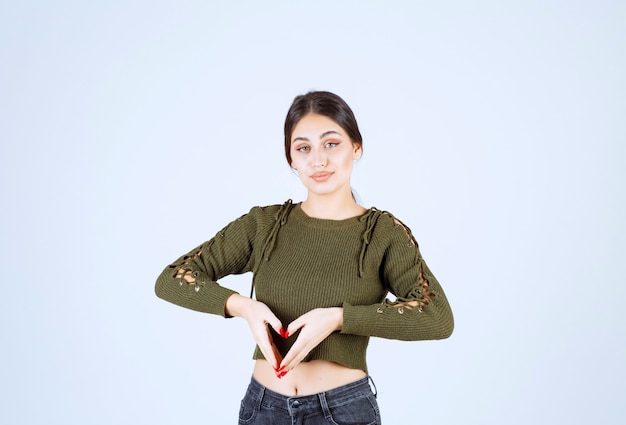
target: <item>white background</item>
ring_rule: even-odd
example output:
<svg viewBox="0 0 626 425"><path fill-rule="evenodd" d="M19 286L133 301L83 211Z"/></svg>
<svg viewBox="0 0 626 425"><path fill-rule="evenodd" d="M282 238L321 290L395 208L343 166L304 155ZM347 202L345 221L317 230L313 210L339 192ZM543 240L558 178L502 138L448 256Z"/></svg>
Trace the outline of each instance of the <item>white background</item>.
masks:
<svg viewBox="0 0 626 425"><path fill-rule="evenodd" d="M364 138L364 156L355 169L353 184L364 205L391 211L413 229L426 260L446 290L455 315L456 331L449 340L432 342L371 341L369 361L385 423L462 424L619 424L626 418L625 262L626 44L626 6L621 1L220 1L6 1L0 5L1 270L3 275L0 302L0 423L10 424L233 424L251 373L253 344L244 322L200 314L165 303L154 296L153 281L169 262L209 237L252 206L302 200L305 192L286 164L282 149L282 122L293 97L314 88L340 94L355 110ZM251 276L224 279L223 284L247 294Z"/></svg>

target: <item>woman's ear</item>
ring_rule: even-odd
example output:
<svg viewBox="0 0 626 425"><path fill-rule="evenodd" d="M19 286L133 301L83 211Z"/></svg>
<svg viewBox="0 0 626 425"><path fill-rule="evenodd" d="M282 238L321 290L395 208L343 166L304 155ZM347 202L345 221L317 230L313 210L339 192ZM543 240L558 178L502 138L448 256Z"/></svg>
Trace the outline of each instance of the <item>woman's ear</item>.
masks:
<svg viewBox="0 0 626 425"><path fill-rule="evenodd" d="M360 158L362 154L362 148L360 144L355 143L354 145L354 149L353 158L355 161L359 159L361 159Z"/></svg>

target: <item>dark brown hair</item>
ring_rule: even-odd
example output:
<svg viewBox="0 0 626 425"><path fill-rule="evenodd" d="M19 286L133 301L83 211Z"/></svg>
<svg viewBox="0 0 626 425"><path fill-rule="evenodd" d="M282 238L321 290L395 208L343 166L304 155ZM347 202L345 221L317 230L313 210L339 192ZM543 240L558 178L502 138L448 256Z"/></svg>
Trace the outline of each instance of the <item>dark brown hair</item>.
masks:
<svg viewBox="0 0 626 425"><path fill-rule="evenodd" d="M284 126L285 148L285 156L290 166L292 160L290 151L291 147L291 138L293 130L299 121L306 115L310 113L326 116L336 122L348 135L352 142L362 146L362 139L354 113L346 102L340 97L333 93L325 91L312 91L304 95L300 95L295 98L287 114Z"/></svg>

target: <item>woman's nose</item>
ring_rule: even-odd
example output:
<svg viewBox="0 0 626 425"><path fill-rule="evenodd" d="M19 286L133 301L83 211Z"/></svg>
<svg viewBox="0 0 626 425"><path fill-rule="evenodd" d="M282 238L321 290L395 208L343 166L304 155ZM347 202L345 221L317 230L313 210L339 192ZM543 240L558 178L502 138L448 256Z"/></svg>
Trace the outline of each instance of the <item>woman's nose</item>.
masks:
<svg viewBox="0 0 626 425"><path fill-rule="evenodd" d="M318 151L314 153L313 160L313 166L316 167L324 167L326 164L327 159L326 156L325 152L321 151Z"/></svg>

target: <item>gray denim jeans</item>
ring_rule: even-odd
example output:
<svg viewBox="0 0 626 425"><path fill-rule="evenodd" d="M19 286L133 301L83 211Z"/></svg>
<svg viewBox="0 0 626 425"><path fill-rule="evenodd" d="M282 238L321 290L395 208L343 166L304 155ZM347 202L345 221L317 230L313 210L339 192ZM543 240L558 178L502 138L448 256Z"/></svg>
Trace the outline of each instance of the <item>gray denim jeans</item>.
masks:
<svg viewBox="0 0 626 425"><path fill-rule="evenodd" d="M349 425L381 425L379 409L375 395L370 386L370 377L366 377L360 380L318 394L302 396L286 396L272 391L263 386L253 378L241 403L238 424L243 425Z"/></svg>

